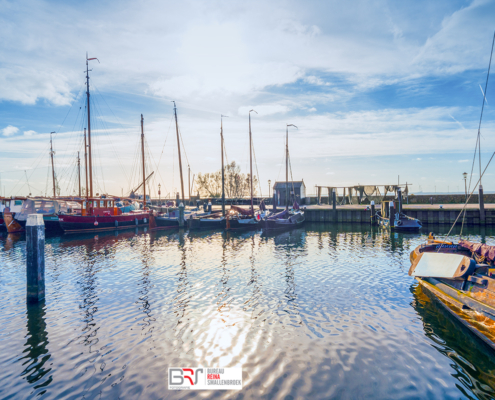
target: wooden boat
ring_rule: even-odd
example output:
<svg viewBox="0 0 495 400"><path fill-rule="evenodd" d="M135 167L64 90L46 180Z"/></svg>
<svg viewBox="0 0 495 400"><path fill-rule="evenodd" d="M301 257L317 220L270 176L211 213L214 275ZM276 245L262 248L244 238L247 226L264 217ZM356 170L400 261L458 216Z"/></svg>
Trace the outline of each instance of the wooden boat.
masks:
<svg viewBox="0 0 495 400"><path fill-rule="evenodd" d="M61 232L62 230L59 223L59 214L70 214L80 212L80 208L77 207L77 202L65 200L66 199L38 198L27 198L24 202L20 212L15 217L15 221L24 228L29 214L42 214L46 231L55 232Z"/></svg>
<svg viewBox="0 0 495 400"><path fill-rule="evenodd" d="M448 311L474 334L495 351L495 247L461 240L457 243L437 240L430 234L427 243L419 246L410 253L411 264L409 272L424 288L437 298Z"/></svg>
<svg viewBox="0 0 495 400"><path fill-rule="evenodd" d="M27 197L12 197L10 198L0 198L0 223L3 228L6 229L6 225L4 220L4 216L3 214L6 208L8 208L7 212L9 212L12 216L13 219L16 214L20 212L23 204Z"/></svg>
<svg viewBox="0 0 495 400"><path fill-rule="evenodd" d="M400 188L398 188L398 193L397 210L395 207L395 203L391 201L383 201L381 211L376 211L376 217L378 225L384 228L388 228L392 230L401 231L417 231L422 228L422 224L420 220L410 217L403 213L402 208L402 197Z"/></svg>
<svg viewBox="0 0 495 400"><path fill-rule="evenodd" d="M86 199L80 200L82 212L81 214L71 214L59 216L60 227L66 232L98 231L105 230L126 229L149 224L150 212L146 208L146 185L143 184L143 209L138 211L132 211L124 213L115 205L115 199L102 196L98 198L93 196L92 161L91 132L90 105L89 76L88 61L93 60L87 58L86 63L87 70L86 71L88 130L88 157L89 193ZM145 175L144 144L144 119L141 113L141 138L143 173L143 183L146 181Z"/></svg>
<svg viewBox="0 0 495 400"><path fill-rule="evenodd" d="M289 159L288 136L288 127L291 126L298 127L292 124L286 124L286 192L286 209L279 213L266 216L263 222L263 229L267 231L293 229L302 225L305 220L304 211L301 210L297 202L295 200L292 209L288 208L289 200L288 194L289 192L288 169Z"/></svg>

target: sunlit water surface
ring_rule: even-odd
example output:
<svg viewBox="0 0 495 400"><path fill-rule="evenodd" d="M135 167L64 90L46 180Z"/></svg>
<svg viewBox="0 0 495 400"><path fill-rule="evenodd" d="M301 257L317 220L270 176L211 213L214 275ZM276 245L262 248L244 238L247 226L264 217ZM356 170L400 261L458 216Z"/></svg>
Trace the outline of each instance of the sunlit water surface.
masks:
<svg viewBox="0 0 495 400"><path fill-rule="evenodd" d="M303 229L265 237L260 231L231 234L213 232L114 232L96 235L52 237L46 239L46 301L38 306L25 306L25 237L0 235L0 398L102 398L146 399L202 397L258 399L399 398L493 398L495 394L495 357L423 292L408 274L410 250L425 240L425 234L397 234L357 225L306 225ZM167 391L167 370L169 366L194 367L243 367L243 391ZM469 238L495 244L494 231L469 231Z"/></svg>

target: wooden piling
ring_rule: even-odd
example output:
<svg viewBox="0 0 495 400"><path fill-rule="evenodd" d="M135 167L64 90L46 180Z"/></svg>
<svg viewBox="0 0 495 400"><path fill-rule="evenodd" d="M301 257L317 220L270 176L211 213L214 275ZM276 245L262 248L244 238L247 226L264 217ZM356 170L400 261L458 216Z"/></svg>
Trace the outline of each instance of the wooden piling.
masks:
<svg viewBox="0 0 495 400"><path fill-rule="evenodd" d="M183 203L180 203L179 208L179 217L178 215L179 223L179 227L182 228L184 227L184 212L185 208Z"/></svg>
<svg viewBox="0 0 495 400"><path fill-rule="evenodd" d="M320 205L321 205L321 192L322 188L318 186L317 189L317 204Z"/></svg>
<svg viewBox="0 0 495 400"><path fill-rule="evenodd" d="M375 202L373 201L371 201L371 216L370 220L371 224L375 224L376 216L375 206Z"/></svg>
<svg viewBox="0 0 495 400"><path fill-rule="evenodd" d="M389 221L391 229L395 224L395 206L393 201L390 202L389 215Z"/></svg>
<svg viewBox="0 0 495 400"><path fill-rule="evenodd" d="M45 228L42 214L29 214L26 223L26 266L27 288L27 303L37 303L45 298L45 255L44 251L45 245Z"/></svg>
<svg viewBox="0 0 495 400"><path fill-rule="evenodd" d="M483 188L481 184L479 187L479 212L480 224L484 225L486 222L484 205L483 192Z"/></svg>

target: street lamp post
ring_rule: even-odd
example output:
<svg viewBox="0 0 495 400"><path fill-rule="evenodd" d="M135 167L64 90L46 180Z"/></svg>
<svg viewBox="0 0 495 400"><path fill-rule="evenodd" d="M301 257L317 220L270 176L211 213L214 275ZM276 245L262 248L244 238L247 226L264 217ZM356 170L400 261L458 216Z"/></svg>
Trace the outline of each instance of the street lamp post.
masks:
<svg viewBox="0 0 495 400"><path fill-rule="evenodd" d="M468 175L466 171L465 173L464 171L463 176L465 183L465 201L467 201L467 175Z"/></svg>
<svg viewBox="0 0 495 400"><path fill-rule="evenodd" d="M269 190L269 196L267 197L271 198L270 194L271 196L271 180L268 180Z"/></svg>
<svg viewBox="0 0 495 400"><path fill-rule="evenodd" d="M159 206L161 206L161 185L159 182L158 186L159 202Z"/></svg>

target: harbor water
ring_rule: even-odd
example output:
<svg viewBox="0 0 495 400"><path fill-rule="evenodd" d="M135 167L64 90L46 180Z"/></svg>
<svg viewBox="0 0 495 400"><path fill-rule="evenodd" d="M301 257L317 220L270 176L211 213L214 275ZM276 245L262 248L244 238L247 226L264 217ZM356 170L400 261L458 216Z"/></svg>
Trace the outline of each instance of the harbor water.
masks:
<svg viewBox="0 0 495 400"><path fill-rule="evenodd" d="M144 229L108 233L46 237L46 300L38 305L26 305L26 252L24 235L0 235L0 399L42 398L107 399L217 398L248 399L310 399L495 398L495 356L425 293L408 274L410 251L425 240L429 227L416 234L394 233L367 225L309 224L290 232L266 235L259 231L239 233L162 231L149 233ZM168 367L201 367L242 367L243 391L168 391ZM469 239L495 244L495 230L476 227L467 231Z"/></svg>

